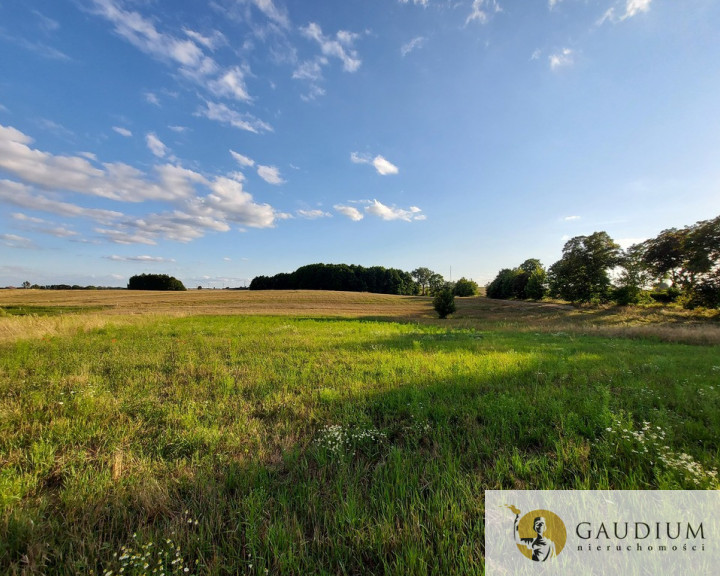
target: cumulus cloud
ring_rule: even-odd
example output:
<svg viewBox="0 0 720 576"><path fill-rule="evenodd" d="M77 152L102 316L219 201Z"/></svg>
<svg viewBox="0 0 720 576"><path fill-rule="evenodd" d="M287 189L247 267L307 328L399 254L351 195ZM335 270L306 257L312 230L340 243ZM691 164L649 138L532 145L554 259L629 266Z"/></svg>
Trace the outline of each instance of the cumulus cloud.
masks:
<svg viewBox="0 0 720 576"><path fill-rule="evenodd" d="M399 169L393 164L380 155L379 155L374 158L372 163L375 168L380 175L393 175L398 173Z"/></svg>
<svg viewBox="0 0 720 576"><path fill-rule="evenodd" d="M38 211L60 216L88 219L96 223L95 231L109 241L124 244L153 244L160 238L186 242L202 236L209 231L228 231L231 223L260 228L273 226L279 215L271 206L255 202L252 196L243 189L242 178L215 177L209 178L179 165L166 164L154 166L150 174L123 163L104 163L98 168L80 156L57 156L31 147L32 139L18 130L0 125L0 170L19 180L0 179L0 202L32 211ZM83 206L58 199L65 193L77 194L123 202L137 203L151 201L170 204L169 209L162 212L130 217L118 211ZM74 235L74 231L59 227L44 230L59 236Z"/></svg>
<svg viewBox="0 0 720 576"><path fill-rule="evenodd" d="M373 158L371 155L356 152L352 152L350 158L352 163L361 164L369 164L373 165L379 175L391 175L398 174L399 170L398 167L393 164L381 155L378 155Z"/></svg>
<svg viewBox="0 0 720 576"><path fill-rule="evenodd" d="M354 221L361 221L364 217L363 213L355 207L343 205L335 205L333 208L338 212L349 218Z"/></svg>
<svg viewBox="0 0 720 576"><path fill-rule="evenodd" d="M278 185L285 183L280 174L278 167L272 166L258 165L257 172L258 175L269 184Z"/></svg>
<svg viewBox="0 0 720 576"><path fill-rule="evenodd" d="M402 209L385 205L375 199L364 209L367 213L378 217L386 221L401 220L409 222L426 219L420 208L413 206L408 209Z"/></svg>

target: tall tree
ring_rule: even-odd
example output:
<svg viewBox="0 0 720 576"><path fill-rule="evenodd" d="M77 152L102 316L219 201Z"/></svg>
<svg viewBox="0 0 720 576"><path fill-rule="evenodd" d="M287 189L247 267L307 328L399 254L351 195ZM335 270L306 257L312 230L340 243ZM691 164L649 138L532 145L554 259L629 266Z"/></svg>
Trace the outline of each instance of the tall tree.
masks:
<svg viewBox="0 0 720 576"><path fill-rule="evenodd" d="M419 267L410 273L415 282L420 286L421 295L427 295L430 288L430 279L435 273L427 267Z"/></svg>
<svg viewBox="0 0 720 576"><path fill-rule="evenodd" d="M658 280L670 279L675 286L687 291L692 291L697 284L714 275L720 268L720 215L712 220L702 221L679 230L674 228L663 231L655 238L649 240L642 244L643 254L642 259Z"/></svg>
<svg viewBox="0 0 720 576"><path fill-rule="evenodd" d="M550 285L550 290L552 294L573 302L589 302L595 300L604 301L609 298L610 279L609 271L620 263L621 251L619 245L614 242L606 232L596 232L589 236L578 236L571 239L564 245L562 258L550 267L549 271Z"/></svg>

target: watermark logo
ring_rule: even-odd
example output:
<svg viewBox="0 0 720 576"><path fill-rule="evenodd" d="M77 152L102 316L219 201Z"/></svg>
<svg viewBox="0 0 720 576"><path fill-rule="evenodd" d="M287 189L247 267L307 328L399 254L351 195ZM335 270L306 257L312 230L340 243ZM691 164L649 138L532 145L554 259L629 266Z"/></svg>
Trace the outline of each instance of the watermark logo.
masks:
<svg viewBox="0 0 720 576"><path fill-rule="evenodd" d="M522 511L515 506L511 504L505 506L515 515L513 530L514 541L519 551L528 559L537 562L545 562L558 556L565 546L567 539L567 532L564 521L552 511L543 509L536 509L521 515Z"/></svg>

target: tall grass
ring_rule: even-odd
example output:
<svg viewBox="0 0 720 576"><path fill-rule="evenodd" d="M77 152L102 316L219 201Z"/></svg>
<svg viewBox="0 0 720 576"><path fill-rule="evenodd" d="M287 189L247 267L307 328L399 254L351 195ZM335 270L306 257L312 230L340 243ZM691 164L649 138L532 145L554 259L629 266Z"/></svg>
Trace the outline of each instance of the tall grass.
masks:
<svg viewBox="0 0 720 576"><path fill-rule="evenodd" d="M115 322L0 344L0 574L150 573L185 574L477 574L483 573L483 492L488 488L570 489L718 488L720 371L718 347L611 338L601 334L503 330L331 318L247 317L147 317L140 322Z"/></svg>

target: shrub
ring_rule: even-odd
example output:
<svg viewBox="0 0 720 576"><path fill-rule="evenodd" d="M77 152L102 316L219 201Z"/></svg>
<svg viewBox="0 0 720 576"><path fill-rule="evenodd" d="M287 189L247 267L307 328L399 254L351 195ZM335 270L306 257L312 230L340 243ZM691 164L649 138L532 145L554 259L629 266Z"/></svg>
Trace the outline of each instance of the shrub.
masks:
<svg viewBox="0 0 720 576"><path fill-rule="evenodd" d="M435 310L441 319L445 319L448 315L453 313L456 311L456 307L452 290L447 288L437 292L433 300L433 305Z"/></svg>

